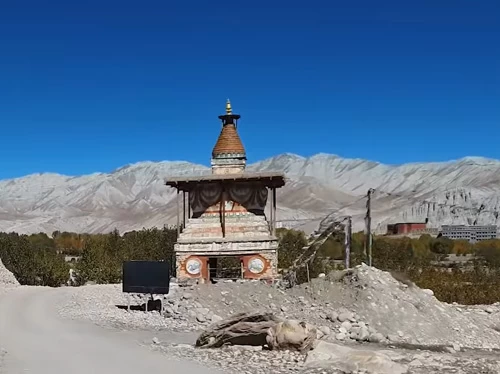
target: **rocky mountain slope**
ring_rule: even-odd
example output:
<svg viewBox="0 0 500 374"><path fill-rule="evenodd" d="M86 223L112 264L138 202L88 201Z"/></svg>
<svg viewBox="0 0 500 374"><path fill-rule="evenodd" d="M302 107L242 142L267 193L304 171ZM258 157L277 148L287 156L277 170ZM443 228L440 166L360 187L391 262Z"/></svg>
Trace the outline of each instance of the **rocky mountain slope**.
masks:
<svg viewBox="0 0 500 374"><path fill-rule="evenodd" d="M444 224L498 224L500 205L500 161L475 157L440 163L416 163L394 166L358 159L346 159L334 155L320 154L307 158L292 154L283 154L248 166L250 170L271 171L284 171L288 179L287 186L278 192L278 218L285 226L294 225L309 230L325 215L353 215L354 230L362 229L366 201L363 197L369 188L376 189L373 199L373 227L382 232L388 222L409 221L423 222L427 217L430 226L435 227ZM210 172L206 166L183 162L141 162L125 166L110 173L99 173L74 177L47 173L0 181L0 231L16 231L21 233L62 231L93 232L105 232L117 228L122 231L176 223L176 210L173 190L162 185L165 177Z"/></svg>

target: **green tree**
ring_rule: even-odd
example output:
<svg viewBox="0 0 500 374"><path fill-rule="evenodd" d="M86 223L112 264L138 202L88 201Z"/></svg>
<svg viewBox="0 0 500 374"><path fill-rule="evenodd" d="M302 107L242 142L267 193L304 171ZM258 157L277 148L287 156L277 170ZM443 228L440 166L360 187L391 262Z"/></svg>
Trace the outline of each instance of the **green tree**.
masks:
<svg viewBox="0 0 500 374"><path fill-rule="evenodd" d="M486 240L477 242L474 246L474 248L476 255L482 257L486 263L486 265L492 268L496 269L500 269L500 240L496 239Z"/></svg>
<svg viewBox="0 0 500 374"><path fill-rule="evenodd" d="M40 239L44 236L36 236L34 240L38 248L32 242L33 238L26 235L10 234L6 234L0 233L0 257L6 266L14 275L19 282L26 285L59 286L67 281L69 277L69 267L65 262L63 256L57 254L55 248L44 248L43 239L41 244Z"/></svg>
<svg viewBox="0 0 500 374"><path fill-rule="evenodd" d="M279 242L278 249L278 267L282 269L286 269L290 267L299 256L303 254L304 248L307 244L307 240L303 231L299 231L297 230L280 228L276 230L276 234L278 238Z"/></svg>
<svg viewBox="0 0 500 374"><path fill-rule="evenodd" d="M440 237L436 239L431 243L431 251L434 253L441 255L447 255L451 253L452 253L453 247L454 245L453 240L444 237Z"/></svg>

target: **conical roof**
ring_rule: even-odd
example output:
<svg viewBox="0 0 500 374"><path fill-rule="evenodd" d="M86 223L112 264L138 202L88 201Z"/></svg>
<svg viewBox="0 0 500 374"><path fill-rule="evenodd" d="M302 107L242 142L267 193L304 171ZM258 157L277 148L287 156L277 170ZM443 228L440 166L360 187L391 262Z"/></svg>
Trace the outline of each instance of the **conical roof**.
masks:
<svg viewBox="0 0 500 374"><path fill-rule="evenodd" d="M217 141L213 149L212 154L214 157L218 155L229 154L245 154L245 150L234 124L227 124L223 126Z"/></svg>
<svg viewBox="0 0 500 374"><path fill-rule="evenodd" d="M223 126L220 133L217 141L213 149L212 153L212 157L220 156L225 155L232 155L245 156L245 150L240 138L237 132L235 120L239 119L241 117L238 115L233 115L231 105L228 99L226 106L226 115L220 116L223 121Z"/></svg>

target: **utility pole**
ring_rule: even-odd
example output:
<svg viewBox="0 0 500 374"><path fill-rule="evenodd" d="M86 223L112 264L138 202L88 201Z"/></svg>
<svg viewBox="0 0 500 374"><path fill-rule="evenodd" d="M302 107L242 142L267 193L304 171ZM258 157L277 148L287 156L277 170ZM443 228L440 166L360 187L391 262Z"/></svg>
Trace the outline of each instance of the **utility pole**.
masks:
<svg viewBox="0 0 500 374"><path fill-rule="evenodd" d="M347 219L347 223L345 226L345 267L346 269L350 268L350 256L351 248L352 228L352 217L348 215Z"/></svg>
<svg viewBox="0 0 500 374"><path fill-rule="evenodd" d="M365 218L365 234L364 253L365 257L368 256L368 264L371 268L372 264L372 245L371 222L371 195L376 190L370 188L367 193L367 201L366 205L367 211ZM366 252L368 247L368 253Z"/></svg>

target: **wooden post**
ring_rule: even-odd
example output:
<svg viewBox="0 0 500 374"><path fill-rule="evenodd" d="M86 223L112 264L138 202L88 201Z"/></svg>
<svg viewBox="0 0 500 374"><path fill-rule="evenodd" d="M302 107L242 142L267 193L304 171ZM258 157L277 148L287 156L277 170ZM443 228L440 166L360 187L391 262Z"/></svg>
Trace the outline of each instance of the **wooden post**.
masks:
<svg viewBox="0 0 500 374"><path fill-rule="evenodd" d="M177 237L179 237L180 233L180 191L178 188L177 193L177 202L176 200L177 206Z"/></svg>
<svg viewBox="0 0 500 374"><path fill-rule="evenodd" d="M276 189L274 186L272 189L272 207L273 213L272 218L273 216L272 228L272 232L273 236L276 236Z"/></svg>
<svg viewBox="0 0 500 374"><path fill-rule="evenodd" d="M347 270L350 266L350 258L351 246L352 226L352 218L349 216L347 219L347 223L345 227L345 267Z"/></svg>
<svg viewBox="0 0 500 374"><path fill-rule="evenodd" d="M274 220L273 213L273 198L272 189L271 187L270 205L269 212L270 210L269 223L269 229L272 234L273 231L273 218Z"/></svg>
<svg viewBox="0 0 500 374"><path fill-rule="evenodd" d="M368 257L368 266L372 266L372 244L371 221L371 197L375 189L370 188L367 193L367 201L366 205L367 211L365 218L365 238L364 251L364 255Z"/></svg>
<svg viewBox="0 0 500 374"><path fill-rule="evenodd" d="M223 185L221 196L221 200L220 204L221 204L220 210L221 214L221 222L222 236L224 237L226 236L225 217L226 212L225 211L225 189Z"/></svg>
<svg viewBox="0 0 500 374"><path fill-rule="evenodd" d="M183 190L182 195L183 193L183 229L185 229L186 225L186 191Z"/></svg>

